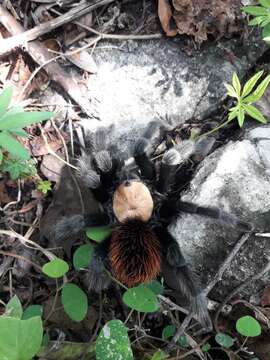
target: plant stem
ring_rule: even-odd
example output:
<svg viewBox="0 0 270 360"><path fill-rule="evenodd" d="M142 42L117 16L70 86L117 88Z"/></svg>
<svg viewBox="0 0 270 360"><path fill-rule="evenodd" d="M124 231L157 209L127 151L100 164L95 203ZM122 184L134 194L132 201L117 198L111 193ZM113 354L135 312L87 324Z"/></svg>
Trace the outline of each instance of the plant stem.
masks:
<svg viewBox="0 0 270 360"><path fill-rule="evenodd" d="M205 136L207 136L217 131L222 128L230 122L233 120L229 119L227 120L223 123L215 128L209 131L198 136L198 138Z"/></svg>

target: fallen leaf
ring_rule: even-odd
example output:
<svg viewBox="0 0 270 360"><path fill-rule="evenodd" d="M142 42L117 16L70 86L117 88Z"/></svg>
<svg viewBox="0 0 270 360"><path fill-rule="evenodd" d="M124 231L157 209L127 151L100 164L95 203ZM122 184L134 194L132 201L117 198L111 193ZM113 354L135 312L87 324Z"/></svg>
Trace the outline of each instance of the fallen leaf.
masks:
<svg viewBox="0 0 270 360"><path fill-rule="evenodd" d="M78 53L72 55L66 56L67 59L78 67L90 73L96 73L98 70L97 66L92 56L86 51L82 51ZM72 51L74 50L73 48Z"/></svg>
<svg viewBox="0 0 270 360"><path fill-rule="evenodd" d="M14 200L15 199L11 199L8 194L5 184L5 181L3 180L1 181L0 182L0 204L1 206L10 202Z"/></svg>
<svg viewBox="0 0 270 360"><path fill-rule="evenodd" d="M55 182L59 182L60 178L61 171L64 164L63 162L54 156L50 154L44 156L41 164L40 169L44 176L49 180Z"/></svg>
<svg viewBox="0 0 270 360"><path fill-rule="evenodd" d="M173 36L177 35L178 31L177 28L172 28L171 26L172 16L172 12L171 7L168 0L159 0L158 5L158 14L161 24L162 27L167 36L173 37Z"/></svg>

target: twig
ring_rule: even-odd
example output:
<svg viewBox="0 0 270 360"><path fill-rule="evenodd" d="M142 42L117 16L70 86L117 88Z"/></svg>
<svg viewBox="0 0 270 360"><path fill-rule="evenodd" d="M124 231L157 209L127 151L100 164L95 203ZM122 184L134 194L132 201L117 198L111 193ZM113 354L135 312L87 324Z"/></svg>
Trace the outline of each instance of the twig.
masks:
<svg viewBox="0 0 270 360"><path fill-rule="evenodd" d="M73 21L73 23L90 32L96 35L100 36L100 40L104 39L119 40L149 40L162 38L163 34L162 33L146 34L108 34L100 32L91 27L88 26L78 21ZM61 15L61 13L54 9L50 9L50 11L58 15Z"/></svg>
<svg viewBox="0 0 270 360"><path fill-rule="evenodd" d="M193 312L190 312L186 317L179 328L177 330L173 338L170 342L167 347L168 352L172 350L172 349L176 344L180 337L181 336L183 335L186 329L194 316Z"/></svg>
<svg viewBox="0 0 270 360"><path fill-rule="evenodd" d="M236 243L234 247L221 266L211 282L208 284L204 291L205 296L207 296L217 283L221 280L224 273L230 265L233 259L239 251L240 249L246 242L249 238L251 234L252 233L245 233Z"/></svg>
<svg viewBox="0 0 270 360"><path fill-rule="evenodd" d="M30 264L34 267L35 267L41 272L42 272L42 268L41 267L30 260L20 255L9 252L7 252L0 250L0 254L4 256L8 256L22 260Z"/></svg>
<svg viewBox="0 0 270 360"><path fill-rule="evenodd" d="M67 93L80 107L89 117L93 117L92 111L91 109L89 100L81 88L73 77L60 67L59 63L54 63L52 59L52 54L48 50L41 42L37 41L31 41L28 45L26 50L36 63L43 67L46 65L46 71L50 78L54 81L58 83ZM25 29L0 5L0 22L7 28L12 35L19 34L23 35ZM2 49L2 40L0 43L0 54ZM9 41L11 39L5 39ZM111 0L105 0L108 1L113 1ZM104 2L104 0L100 2ZM90 46L89 44L86 45Z"/></svg>
<svg viewBox="0 0 270 360"><path fill-rule="evenodd" d="M6 10L3 6L0 6L0 21L8 30L14 36L0 41L0 56L5 54L10 51L18 47L25 45L29 42L36 39L41 36L67 23L71 22L76 19L90 12L99 7L113 2L115 0L94 0L90 6L88 2L83 1L75 7L66 13L56 18L41 24L29 30L25 31L24 30L19 33L14 31L10 22L7 18L11 16Z"/></svg>
<svg viewBox="0 0 270 360"><path fill-rule="evenodd" d="M230 293L226 296L224 300L219 307L215 315L214 321L214 325L216 332L219 332L218 324L218 320L220 313L222 309L232 297L233 297L238 293L240 292L247 286L252 282L261 279L266 272L270 271L270 262L268 262L266 266L262 269L262 271L255 275L251 276L244 281Z"/></svg>

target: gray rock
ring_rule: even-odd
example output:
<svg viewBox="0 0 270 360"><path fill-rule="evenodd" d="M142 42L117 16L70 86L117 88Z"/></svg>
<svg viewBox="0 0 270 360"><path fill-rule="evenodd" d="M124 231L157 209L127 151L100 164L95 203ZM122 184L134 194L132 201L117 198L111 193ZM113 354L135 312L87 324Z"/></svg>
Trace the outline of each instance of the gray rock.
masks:
<svg viewBox="0 0 270 360"><path fill-rule="evenodd" d="M163 118L168 116L174 127L195 116L200 119L217 109L226 96L225 82L231 82L232 73L237 72L241 78L263 53L266 48L266 44L260 40L261 36L254 32L246 40L234 39L204 44L200 49L192 51L192 55L187 54L183 38L153 40L140 42L132 41L115 45L102 43L96 48L93 56L98 66L98 72L90 76L88 85L93 103L93 114L97 119L84 119L83 126L87 129L94 130L101 125L109 127L112 123L117 127L116 137L126 148L141 133L146 124L158 117Z"/></svg>
<svg viewBox="0 0 270 360"><path fill-rule="evenodd" d="M269 232L270 226L270 126L268 125L249 130L241 141L231 142L215 151L202 162L190 186L190 190L183 196L183 200L191 201L203 206L216 206L245 220L253 223L258 231ZM177 238L180 245L189 261L201 276L202 283L205 284L209 282L241 234L237 229L208 218L187 214L183 214L179 220L171 227L171 231ZM266 262L270 260L270 242L264 238L258 238L253 236L243 247L225 274L221 284L216 287L212 295L220 300L228 292L249 276L261 271ZM269 273L262 281L250 285L244 293L250 295L264 284L269 283L270 279Z"/></svg>

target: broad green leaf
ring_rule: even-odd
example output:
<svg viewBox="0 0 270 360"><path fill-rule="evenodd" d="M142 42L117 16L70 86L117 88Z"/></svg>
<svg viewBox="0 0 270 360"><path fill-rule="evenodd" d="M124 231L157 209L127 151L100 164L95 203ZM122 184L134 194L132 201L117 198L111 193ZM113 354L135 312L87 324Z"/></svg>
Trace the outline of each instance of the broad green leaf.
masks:
<svg viewBox="0 0 270 360"><path fill-rule="evenodd" d="M244 97L248 95L253 89L260 77L262 76L263 72L264 71L260 71L253 76L245 83L242 94L241 96Z"/></svg>
<svg viewBox="0 0 270 360"><path fill-rule="evenodd" d="M156 280L151 281L150 283L146 283L145 286L147 286L154 294L159 295L163 294L164 290L164 288L160 282Z"/></svg>
<svg viewBox="0 0 270 360"><path fill-rule="evenodd" d="M181 348L185 348L189 347L189 346L186 335L181 335L178 341L179 346L183 347Z"/></svg>
<svg viewBox="0 0 270 360"><path fill-rule="evenodd" d="M233 86L229 84L224 84L224 85L226 88L227 89L227 93L229 96L237 98L238 97L236 92Z"/></svg>
<svg viewBox="0 0 270 360"><path fill-rule="evenodd" d="M3 158L3 153L0 148L0 166L2 164Z"/></svg>
<svg viewBox="0 0 270 360"><path fill-rule="evenodd" d="M226 334L222 333L218 333L217 335L216 333L215 339L218 344L225 348L229 348L233 346L235 340L230 336Z"/></svg>
<svg viewBox="0 0 270 360"><path fill-rule="evenodd" d="M201 348L204 353L206 353L211 349L211 345L209 343L205 343L202 347L203 348Z"/></svg>
<svg viewBox="0 0 270 360"><path fill-rule="evenodd" d="M110 236L112 232L112 228L110 227L100 227L96 228L90 228L86 230L86 233L87 237L99 243L103 241L108 237Z"/></svg>
<svg viewBox="0 0 270 360"><path fill-rule="evenodd" d="M123 323L119 320L112 320L105 324L105 325L100 332L96 341L96 360L133 360L133 355L128 335L127 329Z"/></svg>
<svg viewBox="0 0 270 360"><path fill-rule="evenodd" d="M267 122L267 121L260 111L255 107L252 105L246 104L242 104L242 105L244 109L248 114L250 116L256 120L262 123L266 124Z"/></svg>
<svg viewBox="0 0 270 360"><path fill-rule="evenodd" d="M0 317L0 360L31 360L39 351L41 346L43 333L42 322L40 317L36 317L26 320L21 320L16 318L4 317Z"/></svg>
<svg viewBox="0 0 270 360"><path fill-rule="evenodd" d="M269 12L268 11L266 8L259 6L246 6L241 9L246 13L257 16L258 14L258 16L263 15L268 15Z"/></svg>
<svg viewBox="0 0 270 360"><path fill-rule="evenodd" d="M13 135L22 137L27 138L30 136L28 134L25 130L21 129L10 129L7 131L13 134Z"/></svg>
<svg viewBox="0 0 270 360"><path fill-rule="evenodd" d="M262 33L262 37L265 42L270 43L270 24L267 24L263 29Z"/></svg>
<svg viewBox="0 0 270 360"><path fill-rule="evenodd" d="M88 300L86 294L76 285L72 283L66 283L62 290L61 297L61 301L63 305L65 311L70 318L74 321L78 322L82 321L85 317L87 313L88 309Z"/></svg>
<svg viewBox="0 0 270 360"><path fill-rule="evenodd" d="M11 87L7 87L1 92L0 97L0 119L4 113L5 113L7 109L10 104L12 96L12 93L13 91Z"/></svg>
<svg viewBox="0 0 270 360"><path fill-rule="evenodd" d="M261 327L259 323L256 319L251 316L244 316L237 320L236 325L237 332L242 335L248 337L256 337L260 335L261 333Z"/></svg>
<svg viewBox="0 0 270 360"><path fill-rule="evenodd" d="M259 26L263 28L267 26L265 25L268 25L270 21L270 13L269 16L265 17L264 18L261 22ZM267 35L266 36L270 35L269 31L263 29L263 33Z"/></svg>
<svg viewBox="0 0 270 360"><path fill-rule="evenodd" d="M152 356L151 360L164 360L168 358L168 354L167 354L163 351L162 350L159 350Z"/></svg>
<svg viewBox="0 0 270 360"><path fill-rule="evenodd" d="M73 256L73 263L74 267L76 270L80 270L82 268L89 266L93 253L93 249L94 251L92 244L85 244L76 249L76 250Z"/></svg>
<svg viewBox="0 0 270 360"><path fill-rule="evenodd" d="M42 269L43 273L52 278L59 278L66 274L67 273L69 269L69 265L63 260L59 258L56 258L43 265Z"/></svg>
<svg viewBox="0 0 270 360"><path fill-rule="evenodd" d="M37 316L41 317L43 312L43 309L41 305L29 305L24 311L22 316L22 320L26 320L30 318L36 317Z"/></svg>
<svg viewBox="0 0 270 360"><path fill-rule="evenodd" d="M31 157L30 156L27 150L12 136L6 132L1 132L0 130L0 147L7 151L12 155L23 160L27 160Z"/></svg>
<svg viewBox="0 0 270 360"><path fill-rule="evenodd" d="M239 126L241 129L244 123L245 115L244 111L242 107L240 107L238 111L237 117Z"/></svg>
<svg viewBox="0 0 270 360"><path fill-rule="evenodd" d="M132 288L129 289L124 293L123 298L124 303L131 308L140 312L154 312L158 310L159 306L158 299L157 301L157 296L148 288L144 285L139 285L139 286Z"/></svg>
<svg viewBox="0 0 270 360"><path fill-rule="evenodd" d="M12 297L6 306L6 308L5 315L16 318L21 319L23 311L21 303L17 295L16 295Z"/></svg>
<svg viewBox="0 0 270 360"><path fill-rule="evenodd" d="M259 25L260 24L266 19L268 19L268 17L266 16L258 16L254 18L248 22L248 25L253 26Z"/></svg>
<svg viewBox="0 0 270 360"><path fill-rule="evenodd" d="M0 130L7 130L17 128L22 128L26 126L46 120L52 117L54 113L50 112L23 112L14 114L6 113L0 120Z"/></svg>
<svg viewBox="0 0 270 360"><path fill-rule="evenodd" d="M259 2L263 7L270 8L270 0L259 0Z"/></svg>
<svg viewBox="0 0 270 360"><path fill-rule="evenodd" d="M163 329L162 334L162 339L166 340L172 338L174 335L176 331L176 326L174 325L168 325Z"/></svg>

